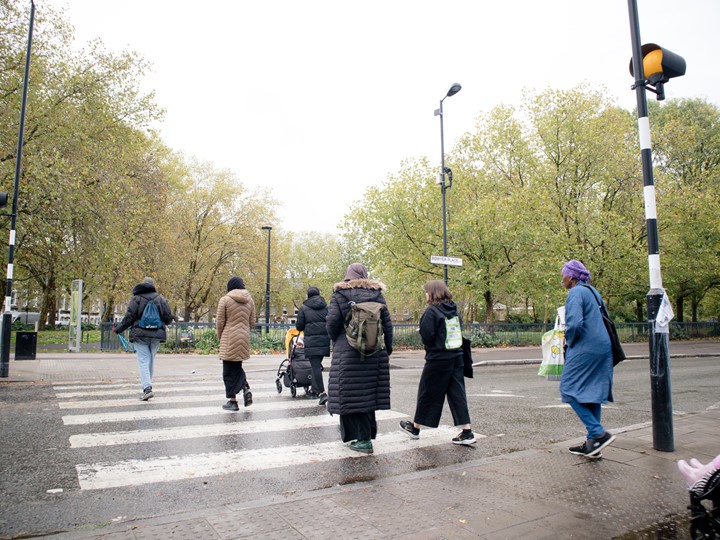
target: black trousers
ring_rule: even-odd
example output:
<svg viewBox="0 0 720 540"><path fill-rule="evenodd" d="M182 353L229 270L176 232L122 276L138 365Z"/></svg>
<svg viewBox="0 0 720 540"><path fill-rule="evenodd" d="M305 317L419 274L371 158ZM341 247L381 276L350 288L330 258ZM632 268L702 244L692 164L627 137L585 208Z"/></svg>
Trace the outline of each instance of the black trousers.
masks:
<svg viewBox="0 0 720 540"><path fill-rule="evenodd" d="M310 361L312 371L311 388L312 392L319 394L325 392L324 383L322 375L322 364L323 356L318 356L316 357L308 357L309 363Z"/></svg>
<svg viewBox="0 0 720 540"><path fill-rule="evenodd" d="M463 356L458 354L456 360L442 360L426 361L419 383L417 401L414 422L422 426L438 428L446 396L453 419L454 425L459 426L471 423L467 402L463 371Z"/></svg>
<svg viewBox="0 0 720 540"><path fill-rule="evenodd" d="M377 432L377 425L374 411L366 413L353 413L340 415L340 427L341 437L343 442L348 442L356 440L361 441L365 441L375 439Z"/></svg>
<svg viewBox="0 0 720 540"><path fill-rule="evenodd" d="M249 390L249 385L247 382L246 375L242 365L242 361L223 361L223 380L226 392L227 399L234 398L242 391Z"/></svg>

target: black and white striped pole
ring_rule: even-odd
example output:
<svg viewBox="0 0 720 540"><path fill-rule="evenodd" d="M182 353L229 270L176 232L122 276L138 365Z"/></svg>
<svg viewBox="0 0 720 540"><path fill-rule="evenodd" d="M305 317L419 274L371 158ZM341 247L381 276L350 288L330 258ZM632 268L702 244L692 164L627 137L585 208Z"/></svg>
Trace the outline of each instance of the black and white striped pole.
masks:
<svg viewBox="0 0 720 540"><path fill-rule="evenodd" d="M14 253L16 233L16 221L18 208L19 182L21 171L25 116L28 88L35 7L34 2L31 0L31 6L23 90L20 117L20 121L16 161L9 242L5 304L5 309L2 319L2 328L0 336L0 377L5 378L9 376L9 363L12 317L11 306Z"/></svg>
<svg viewBox="0 0 720 540"><path fill-rule="evenodd" d="M648 256L650 288L647 296L653 438L653 448L659 451L672 452L674 448L669 356L669 333L657 332L656 321L664 293L661 274L655 192L652 164L651 142L646 95L646 88L655 93L658 100L664 99L664 84L669 78L685 74L685 62L681 57L654 44L641 45L637 5L636 0L628 0L632 48L631 73L636 79L632 88L636 91L638 122L643 174L645 214L648 243Z"/></svg>

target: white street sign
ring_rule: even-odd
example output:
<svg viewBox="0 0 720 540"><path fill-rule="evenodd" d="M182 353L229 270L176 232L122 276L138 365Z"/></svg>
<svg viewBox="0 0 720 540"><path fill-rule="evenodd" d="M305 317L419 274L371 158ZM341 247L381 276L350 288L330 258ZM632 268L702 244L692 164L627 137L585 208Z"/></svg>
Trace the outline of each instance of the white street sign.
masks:
<svg viewBox="0 0 720 540"><path fill-rule="evenodd" d="M437 256L433 255L430 259L430 263L436 264L454 266L462 266L462 259L457 257L453 257Z"/></svg>

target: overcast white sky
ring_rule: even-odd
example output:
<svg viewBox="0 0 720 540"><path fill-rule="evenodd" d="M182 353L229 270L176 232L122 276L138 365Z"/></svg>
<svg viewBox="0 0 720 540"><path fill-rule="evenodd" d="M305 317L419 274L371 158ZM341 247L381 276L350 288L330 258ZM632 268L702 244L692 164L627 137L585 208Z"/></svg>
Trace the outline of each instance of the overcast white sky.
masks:
<svg viewBox="0 0 720 540"><path fill-rule="evenodd" d="M603 85L622 107L633 109L636 103L628 68L631 50L627 0L547 0L217 0L210 2L179 0L36 0L37 10L48 4L65 11L80 44L99 37L110 50L134 49L155 66L146 83L167 113L159 132L170 147L234 171L247 187L266 186L283 204L279 228L333 232L352 202L360 198L368 186L381 184L406 158L429 157L432 163L440 164L440 125L434 111L452 83L461 82L463 91L443 102L446 153L463 133L473 130L477 116L501 103L519 104L522 89L570 88L582 82ZM687 74L666 84L666 98L701 97L720 105L720 78L717 29L720 22L720 0L637 0L642 42L655 42L686 58Z"/></svg>

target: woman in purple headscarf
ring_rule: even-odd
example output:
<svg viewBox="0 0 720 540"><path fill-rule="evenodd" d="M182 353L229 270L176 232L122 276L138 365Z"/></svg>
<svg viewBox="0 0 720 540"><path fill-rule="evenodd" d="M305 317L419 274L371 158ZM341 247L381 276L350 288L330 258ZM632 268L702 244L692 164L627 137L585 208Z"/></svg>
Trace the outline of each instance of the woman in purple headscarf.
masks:
<svg viewBox="0 0 720 540"><path fill-rule="evenodd" d="M605 430L601 424L601 403L612 402L613 366L611 344L600 313L599 304L602 300L596 289L589 284L591 276L588 270L580 261L571 260L562 268L562 284L568 291L565 307L565 336L567 347L565 354L565 362L560 384L560 390L562 401L569 404L587 429L587 439L582 444L569 448L570 452L590 458L600 458L602 449L614 442L615 436Z"/></svg>

